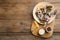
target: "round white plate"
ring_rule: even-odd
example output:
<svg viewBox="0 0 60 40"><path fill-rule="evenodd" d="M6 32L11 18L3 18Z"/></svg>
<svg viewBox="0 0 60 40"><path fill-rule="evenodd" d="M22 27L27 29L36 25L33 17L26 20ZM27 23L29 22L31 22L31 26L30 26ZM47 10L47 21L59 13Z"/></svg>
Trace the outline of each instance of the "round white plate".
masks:
<svg viewBox="0 0 60 40"><path fill-rule="evenodd" d="M40 6L42 3L46 5L53 5L47 2L41 2L39 3L34 7L33 12L33 17L38 23L42 24L44 23L41 23L39 19L38 18L35 13L36 13L36 10L39 4ZM55 19L56 15L52 16L54 17L51 17L49 23L48 21L48 25L50 23Z"/></svg>

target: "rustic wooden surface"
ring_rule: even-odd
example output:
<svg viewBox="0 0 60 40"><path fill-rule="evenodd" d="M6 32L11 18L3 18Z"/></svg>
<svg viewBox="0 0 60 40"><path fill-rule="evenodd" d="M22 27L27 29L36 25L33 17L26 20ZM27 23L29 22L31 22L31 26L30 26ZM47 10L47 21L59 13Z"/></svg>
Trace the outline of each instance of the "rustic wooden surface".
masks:
<svg viewBox="0 0 60 40"><path fill-rule="evenodd" d="M60 37L59 39L60 35L60 0L0 0L0 40L60 40ZM40 37L33 36L31 33L30 29L33 17L32 16L32 11L34 7L38 2L42 2L42 1L46 2L50 2L56 6L58 11L57 14L55 26L54 31L54 33L52 37L47 39L44 39Z"/></svg>

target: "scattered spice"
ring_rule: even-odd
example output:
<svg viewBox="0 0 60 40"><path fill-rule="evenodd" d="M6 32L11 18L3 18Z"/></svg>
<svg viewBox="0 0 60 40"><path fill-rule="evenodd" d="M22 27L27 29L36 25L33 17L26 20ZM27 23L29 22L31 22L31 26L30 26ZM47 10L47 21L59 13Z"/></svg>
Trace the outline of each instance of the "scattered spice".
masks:
<svg viewBox="0 0 60 40"><path fill-rule="evenodd" d="M49 27L48 26L47 31L51 31L51 28Z"/></svg>

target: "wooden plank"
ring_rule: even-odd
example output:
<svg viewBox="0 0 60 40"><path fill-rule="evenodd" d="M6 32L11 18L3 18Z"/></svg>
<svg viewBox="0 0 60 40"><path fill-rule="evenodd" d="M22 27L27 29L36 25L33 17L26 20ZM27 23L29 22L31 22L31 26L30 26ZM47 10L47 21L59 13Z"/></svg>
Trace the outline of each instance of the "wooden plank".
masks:
<svg viewBox="0 0 60 40"><path fill-rule="evenodd" d="M57 14L56 19L60 19L60 3L53 3L57 9Z"/></svg>
<svg viewBox="0 0 60 40"><path fill-rule="evenodd" d="M60 2L60 0L44 0L44 2L52 2L53 3Z"/></svg>
<svg viewBox="0 0 60 40"><path fill-rule="evenodd" d="M55 25L54 32L60 32L60 20L58 19L56 19Z"/></svg>
<svg viewBox="0 0 60 40"><path fill-rule="evenodd" d="M44 0L36 0L38 1L34 0L0 0L0 3L27 3L25 4L30 3L28 4L36 2L34 3L39 2L40 2Z"/></svg>
<svg viewBox="0 0 60 40"><path fill-rule="evenodd" d="M0 3L20 3L18 2L23 3L31 3L33 1L29 0L0 0Z"/></svg>
<svg viewBox="0 0 60 40"><path fill-rule="evenodd" d="M7 20L8 19L9 20L14 19L12 20L17 19L15 20L19 19L23 19L23 18L26 19L32 19L32 11L34 7L35 4L6 4L2 3L4 4L0 4L0 20ZM58 3L54 4L57 8L58 12L57 13L57 17L55 18L59 19L60 17L60 7L59 9L60 5L60 4L56 4ZM26 18L24 18L24 17L25 17Z"/></svg>
<svg viewBox="0 0 60 40"><path fill-rule="evenodd" d="M27 31L30 30L31 20L0 20L0 32L29 32L31 31Z"/></svg>
<svg viewBox="0 0 60 40"><path fill-rule="evenodd" d="M1 5L0 8L0 19L23 19L21 18L27 19L30 18L31 20L31 13L32 15L31 9L32 11L31 6L30 4L30 6L27 4L0 4ZM28 12L28 10L29 10L29 11ZM24 18L24 17L25 17L26 18Z"/></svg>
<svg viewBox="0 0 60 40"><path fill-rule="evenodd" d="M60 33L55 33L51 36L53 37L51 37L47 39L46 39L39 37L33 36L32 34L28 34L24 33L25 34L20 35L22 34L18 35L19 34L13 35L15 34L11 35L4 35L6 36L2 35L0 36L0 40L60 40Z"/></svg>
<svg viewBox="0 0 60 40"><path fill-rule="evenodd" d="M32 24L32 20L0 20L0 32L30 32L31 24ZM56 19L55 28L54 27L54 32L60 32L60 26L59 28L60 24L60 19Z"/></svg>

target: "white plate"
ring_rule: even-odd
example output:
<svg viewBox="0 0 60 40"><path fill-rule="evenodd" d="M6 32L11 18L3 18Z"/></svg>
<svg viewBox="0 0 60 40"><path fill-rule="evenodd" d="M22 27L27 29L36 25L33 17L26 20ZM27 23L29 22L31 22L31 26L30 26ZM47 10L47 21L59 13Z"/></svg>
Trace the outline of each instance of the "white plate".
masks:
<svg viewBox="0 0 60 40"><path fill-rule="evenodd" d="M41 2L39 3L34 7L33 12L33 17L38 23L42 24L44 23L41 23L37 16L35 15L37 7L37 6L42 4L43 3L46 5L53 5L47 2ZM55 19L56 15L54 15L54 16L50 18L51 20L47 23L49 24L50 23Z"/></svg>

